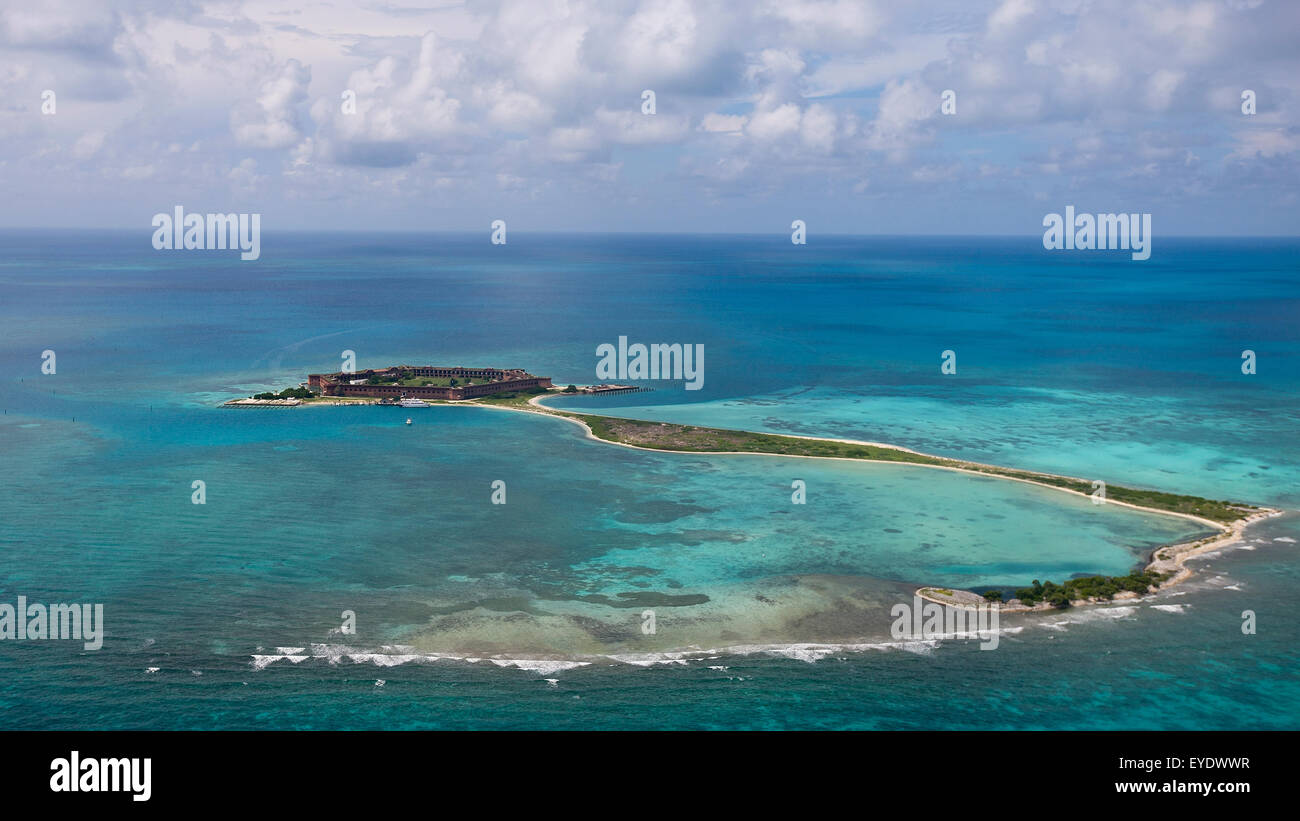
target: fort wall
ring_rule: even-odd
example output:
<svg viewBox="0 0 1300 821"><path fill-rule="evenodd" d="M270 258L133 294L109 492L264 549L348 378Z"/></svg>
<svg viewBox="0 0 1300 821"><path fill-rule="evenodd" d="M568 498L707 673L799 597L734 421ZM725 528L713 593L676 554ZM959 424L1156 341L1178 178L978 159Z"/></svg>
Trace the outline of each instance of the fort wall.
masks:
<svg viewBox="0 0 1300 821"><path fill-rule="evenodd" d="M401 397L426 399L457 400L469 399L507 391L551 388L551 378L534 376L521 369L509 369L415 366L396 366L391 368L359 370L353 373L309 374L308 389L326 396L355 396L396 399ZM400 371L406 378L473 379L490 379L490 382L459 386L411 386L363 384L348 384L353 381L368 380L375 377L396 379Z"/></svg>

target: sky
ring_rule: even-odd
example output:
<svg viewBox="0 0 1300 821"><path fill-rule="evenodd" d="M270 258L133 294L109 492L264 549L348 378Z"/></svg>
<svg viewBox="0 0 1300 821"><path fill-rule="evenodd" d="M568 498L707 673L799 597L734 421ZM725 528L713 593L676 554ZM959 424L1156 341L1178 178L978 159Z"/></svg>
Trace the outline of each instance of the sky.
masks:
<svg viewBox="0 0 1300 821"><path fill-rule="evenodd" d="M1078 211L1149 213L1158 235L1295 235L1300 159L1300 3L1293 0L938 0L906 3L871 0L531 0L492 2L433 0L206 2L199 0L0 0L0 227L149 229L152 215L173 210L261 214L263 230L485 231L499 218L511 231L789 233L792 220L804 219L810 234L1041 234L1043 217L1073 204ZM1245 91L1253 91L1254 113L1242 111Z"/></svg>

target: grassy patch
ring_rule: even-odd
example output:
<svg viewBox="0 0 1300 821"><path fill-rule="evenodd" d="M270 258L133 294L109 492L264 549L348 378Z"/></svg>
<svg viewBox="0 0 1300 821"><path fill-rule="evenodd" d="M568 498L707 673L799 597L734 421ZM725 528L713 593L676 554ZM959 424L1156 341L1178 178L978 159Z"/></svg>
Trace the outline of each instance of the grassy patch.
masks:
<svg viewBox="0 0 1300 821"><path fill-rule="evenodd" d="M800 438L789 436L572 413L547 409L552 413L580 419L590 427L597 438L646 448L695 452L744 452L822 457L850 458L960 468L991 475L1030 481L1090 494L1093 490L1091 481L986 465L910 452L894 448ZM1107 483L1105 498L1166 511L1195 515L1217 522L1228 523L1241 519L1257 508L1248 505L1156 491L1129 488Z"/></svg>
<svg viewBox="0 0 1300 821"><path fill-rule="evenodd" d="M483 378L473 379L466 377L445 377L441 378L431 377L410 377L394 383L384 383L399 385L405 387L463 387L475 384L481 384L489 381Z"/></svg>
<svg viewBox="0 0 1300 821"><path fill-rule="evenodd" d="M526 390L508 391L468 400L472 403L521 408L538 409L529 405L529 400L538 395L548 393L544 387ZM539 408L541 410L558 415L566 415L560 412L545 408Z"/></svg>

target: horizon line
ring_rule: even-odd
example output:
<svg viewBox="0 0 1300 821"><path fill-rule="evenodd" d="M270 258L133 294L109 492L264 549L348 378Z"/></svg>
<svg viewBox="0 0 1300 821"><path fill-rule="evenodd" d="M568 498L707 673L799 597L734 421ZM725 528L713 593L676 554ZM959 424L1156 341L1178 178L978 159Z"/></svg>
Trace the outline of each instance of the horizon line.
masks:
<svg viewBox="0 0 1300 821"><path fill-rule="evenodd" d="M790 237L790 231L757 232L697 231L599 231L510 229L510 234L528 236L673 236L696 237ZM481 229L448 229L444 230L369 228L283 228L262 229L264 233L281 234L310 234L347 235L458 236L477 235L489 232L488 227ZM996 238L1011 239L1042 238L1041 232L1019 234L1011 233L859 233L819 231L812 237L853 238ZM122 233L140 232L149 237L155 230L151 227L33 226L0 226L0 232L40 231L45 232L87 232ZM1300 239L1300 234L1200 234L1171 233L1160 235L1166 239Z"/></svg>

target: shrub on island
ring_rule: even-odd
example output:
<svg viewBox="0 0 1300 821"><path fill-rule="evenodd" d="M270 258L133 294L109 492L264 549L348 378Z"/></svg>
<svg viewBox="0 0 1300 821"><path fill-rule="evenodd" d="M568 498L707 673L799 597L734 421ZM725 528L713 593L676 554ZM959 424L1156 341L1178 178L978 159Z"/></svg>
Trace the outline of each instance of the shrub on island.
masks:
<svg viewBox="0 0 1300 821"><path fill-rule="evenodd" d="M312 398L314 394L306 388L290 388L284 390L279 393L269 392L259 393L250 398L258 400L271 400L295 398L300 399Z"/></svg>
<svg viewBox="0 0 1300 821"><path fill-rule="evenodd" d="M1031 587L1016 589L1016 598L1031 606L1040 602L1046 602L1057 608L1069 607L1071 601L1092 598L1109 600L1122 591L1144 594L1168 576L1164 573L1141 571L1136 571L1126 576L1119 577L1105 576L1094 576L1071 579L1058 586L1050 580L1044 583L1034 579Z"/></svg>

